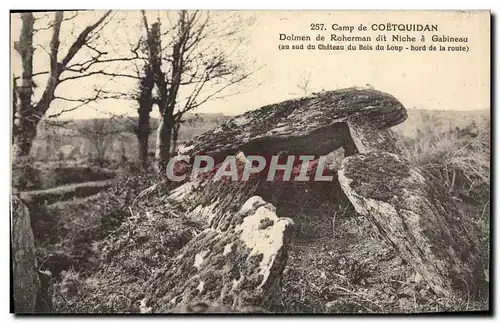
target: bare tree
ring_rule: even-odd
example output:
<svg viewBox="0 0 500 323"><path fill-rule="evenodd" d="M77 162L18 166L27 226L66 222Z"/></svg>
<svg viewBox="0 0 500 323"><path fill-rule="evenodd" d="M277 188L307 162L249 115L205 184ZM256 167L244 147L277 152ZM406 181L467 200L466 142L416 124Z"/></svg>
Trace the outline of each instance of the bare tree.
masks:
<svg viewBox="0 0 500 323"><path fill-rule="evenodd" d="M60 55L60 36L63 22L74 19L76 14L65 19L63 11L56 11L53 20L47 27L38 30L34 29L35 18L32 12L21 13L22 26L19 40L14 45L21 58L22 68L21 85L14 88L19 100L14 117L14 136L13 140L14 156L16 163L22 162L29 156L33 141L36 135L37 125L43 117L55 117L101 98L105 92L101 90L96 90L95 95L87 98L72 98L56 95L56 91L61 83L96 75L106 75L112 77L122 76L130 78L130 75L106 72L101 66L106 63L136 59L136 56L128 57L107 57L107 52L99 50L93 43L100 37L99 33L110 19L111 11L104 12L94 23L87 26L76 36L74 41L69 46L65 55ZM40 30L51 30L52 34L49 49L39 46L44 51L48 54L50 62L48 70L36 72L33 71L33 58L35 51L35 47L33 43L33 34ZM50 116L46 115L47 111L54 100L60 100L74 103L78 105ZM34 78L41 75L48 76L43 92L37 102L33 102L33 96L36 85ZM90 58L77 60L75 58L82 48L90 49L93 53Z"/></svg>
<svg viewBox="0 0 500 323"><path fill-rule="evenodd" d="M87 139L91 143L95 153L94 157L99 166L103 167L105 163L108 149L114 140L123 135L126 130L121 123L115 121L113 117L109 118L91 119L82 123L82 124L76 127L76 129L80 137Z"/></svg>
<svg viewBox="0 0 500 323"><path fill-rule="evenodd" d="M310 82L311 74L310 70L307 74L303 74L300 79L298 84L296 86L301 90L303 95L306 96L310 94Z"/></svg>
<svg viewBox="0 0 500 323"><path fill-rule="evenodd" d="M156 150L157 166L159 170L164 170L172 150L176 147L180 125L186 112L194 110L206 102L224 97L235 93L228 93L227 89L236 85L248 78L251 73L246 72L241 63L236 60L237 49L244 40L236 37L241 27L236 20L231 23L218 21L212 18L208 12L194 11L190 12L183 10L178 13L174 23L168 28L162 31L160 19L149 27L145 11L142 11L144 26L147 32L148 57L153 73L158 92L155 102L158 106L161 118L157 131L157 145Z"/></svg>

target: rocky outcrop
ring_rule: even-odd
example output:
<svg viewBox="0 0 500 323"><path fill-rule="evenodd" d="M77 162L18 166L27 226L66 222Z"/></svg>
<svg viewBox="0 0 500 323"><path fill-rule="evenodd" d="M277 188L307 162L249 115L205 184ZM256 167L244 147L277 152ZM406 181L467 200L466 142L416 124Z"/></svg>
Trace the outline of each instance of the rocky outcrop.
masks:
<svg viewBox="0 0 500 323"><path fill-rule="evenodd" d="M286 262L286 240L291 221L277 216L274 206L266 202L258 195L267 196L267 201L277 202L272 196L280 185L281 179L268 183L265 178L254 177L245 182L234 182L212 181L213 173L193 181L188 181L172 191L166 199L171 208L189 218L207 223L208 227L182 248L172 262L154 276L148 283L146 296L141 303L141 311L146 312L163 312L179 309L185 309L194 302L202 301L223 305L233 309L254 306L268 307L279 297L281 274ZM406 110L393 96L375 90L359 89L346 89L320 93L304 99L288 101L264 107L234 118L225 124L200 136L178 148L178 153L192 157L199 154L213 156L216 165L229 155L237 155L244 159L247 154L266 156L285 152L285 155L324 155L343 146L346 155L356 154L357 150L351 137L348 121L361 119L370 121L370 127L382 130L406 120ZM308 175L316 171L317 159L309 168ZM297 176L300 169L296 167L294 171ZM183 172L190 172L187 166Z"/></svg>
<svg viewBox="0 0 500 323"><path fill-rule="evenodd" d="M179 153L190 156L205 154L212 156L219 162L227 155L236 153L265 155L284 153L290 155L298 154L325 155L343 146L346 155L339 176L340 183L344 192L359 213L367 217L372 223L430 285L436 292L449 296L457 290L473 289L478 282L474 274L476 263L474 256L474 239L448 193L439 184L429 183L417 169L410 167L405 159L407 152L404 145L389 128L406 120L406 110L396 99L386 93L365 89L348 89L321 93L304 99L288 101L248 112L180 147ZM213 224L213 210L199 205L197 214L208 215ZM266 185L269 191L281 185L275 182ZM315 172L317 164L313 162L309 169ZM214 197L218 200L225 194L221 193Z"/></svg>
<svg viewBox="0 0 500 323"><path fill-rule="evenodd" d="M145 313L167 312L177 308L183 308L196 301L222 304L231 308L243 308L249 306L259 306L268 307L279 297L281 273L286 263L286 246L287 232L292 224L291 220L276 217L274 206L265 202L258 195L248 199L237 213L226 216L221 229L213 228L205 229L180 250L169 265L159 272L148 282L146 296L141 302L141 311Z"/></svg>
<svg viewBox="0 0 500 323"><path fill-rule="evenodd" d="M453 295L458 291L472 293L481 281L482 270L479 270L474 236L463 215L455 205L446 190L437 183L431 183L415 168L410 166L398 155L381 151L373 151L344 158L339 175L339 180L345 193L354 206L357 212L365 216L377 227L379 231L394 247L399 253L429 284L434 291L448 297Z"/></svg>
<svg viewBox="0 0 500 323"><path fill-rule="evenodd" d="M35 311L36 299L40 286L36 263L34 237L32 232L30 216L28 209L24 204L16 195L11 196L12 218L11 235L12 255L11 264L12 268L13 280L14 309L15 313L27 313Z"/></svg>

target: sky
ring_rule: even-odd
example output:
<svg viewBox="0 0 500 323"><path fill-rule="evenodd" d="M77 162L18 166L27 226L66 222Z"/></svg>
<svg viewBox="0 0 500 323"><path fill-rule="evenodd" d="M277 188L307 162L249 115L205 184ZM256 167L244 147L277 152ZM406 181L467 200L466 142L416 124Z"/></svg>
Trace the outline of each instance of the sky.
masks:
<svg viewBox="0 0 500 323"><path fill-rule="evenodd" d="M196 112L235 115L270 104L301 96L305 93L297 86L305 78L309 79L308 93L324 90L332 90L354 86L369 86L391 94L400 100L407 109L474 110L490 109L489 13L453 12L388 12L382 11L368 12L332 11L256 11L252 12L235 12L244 27L240 35L247 41L238 47L234 41L214 38L214 46L223 51L231 51L246 70L254 72L247 82L228 92L229 97L204 104ZM280 32L289 35L308 35L314 39L320 32L311 30L310 23L324 23L326 30L320 33L328 40L331 34L354 36L365 35L354 32L330 30L332 24L357 26L361 23L368 26L386 22L413 24L438 24L438 32L426 32L427 44L431 44L430 37L436 35L468 38L469 52L441 52L339 51L278 50ZM116 12L102 31L102 35L98 42L112 54L123 56L129 55L129 49L137 38L144 33L140 13L136 11ZM89 96L90 90L98 84L116 91L131 91L136 85L135 81L127 79L110 81L106 78L88 78L77 81L68 81L58 89L57 95L75 98ZM113 100L88 105L64 114L64 118L88 118L122 114L135 116L137 104L133 101ZM73 20L64 22L61 31L61 59L75 35L90 22L96 21L103 12L82 12ZM35 36L35 43L40 45L35 52L35 71L43 70L48 63L43 47L48 48L50 30L41 30ZM176 13L150 11L147 16L150 22L159 17L165 27ZM57 100L50 106L49 115L71 107L74 103ZM20 20L15 14L12 18L11 31L12 41L19 38ZM12 73L20 75L20 59L12 48ZM134 73L132 65L123 64L111 67L125 73ZM215 14L215 23L224 24L230 12ZM87 48L73 61L84 60L93 52ZM52 16L37 20L36 27L46 27ZM39 84L35 99L43 88L45 80L41 77L36 79ZM420 37L423 32L398 32L398 34ZM369 31L365 33L375 39L377 32ZM71 12L66 12L65 17L72 16ZM393 33L386 33L390 38Z"/></svg>

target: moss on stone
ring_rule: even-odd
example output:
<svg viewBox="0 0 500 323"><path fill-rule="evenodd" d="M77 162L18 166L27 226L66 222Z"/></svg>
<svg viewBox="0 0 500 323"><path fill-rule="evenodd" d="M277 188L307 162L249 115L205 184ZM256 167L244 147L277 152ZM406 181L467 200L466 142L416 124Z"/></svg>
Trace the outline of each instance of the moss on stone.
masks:
<svg viewBox="0 0 500 323"><path fill-rule="evenodd" d="M402 197L404 189L407 189L405 181L410 175L410 169L407 164L399 160L397 156L391 154L379 152L373 152L365 154L361 154L350 157L344 162L344 168L345 176L352 181L350 185L354 191L365 197L379 200L389 202L395 197Z"/></svg>

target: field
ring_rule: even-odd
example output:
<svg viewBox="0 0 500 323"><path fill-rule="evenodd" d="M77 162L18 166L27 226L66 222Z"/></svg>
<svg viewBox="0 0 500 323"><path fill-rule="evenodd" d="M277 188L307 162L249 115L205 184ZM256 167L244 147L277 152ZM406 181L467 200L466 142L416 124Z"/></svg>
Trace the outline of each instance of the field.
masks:
<svg viewBox="0 0 500 323"><path fill-rule="evenodd" d="M134 127L136 123L136 118L125 118L103 119L62 120L60 126L52 123L40 123L38 134L33 146L32 155L35 161L43 162L50 161L71 161L80 162L84 160L90 161L99 157L105 158L107 164L116 163L124 159L131 160L137 158L138 147L137 138L134 133ZM206 131L214 128L229 118L221 114L204 114L200 115L188 114L179 136L180 142L190 139ZM149 139L149 149L150 155L154 155L156 140L156 128L159 121L153 118L150 122L151 133Z"/></svg>
<svg viewBox="0 0 500 323"><path fill-rule="evenodd" d="M106 149L104 166L96 164L96 148L92 141L78 135L69 125L65 128L45 126L34 148L34 168L41 179L31 189L41 189L78 182L105 180L116 175L115 184L108 190L75 196L43 206L32 204L30 208L37 220L34 225L41 269L52 272L51 282L55 284L54 309L65 312L135 312L139 309L133 304L150 272L162 266L161 260L144 257L129 257L127 247L137 255L159 248L163 241L172 241L172 245L160 252L166 258L182 247L197 230L199 225L182 218L165 218L162 223L148 223L149 233L144 231L145 223L137 223L131 212L163 212L161 200L168 192L168 187L161 188L157 194L142 198L139 205L132 205L137 195L155 181L155 177L127 167L137 157L136 139L124 122L120 136L110 135L102 140ZM443 299L433 294L428 286L382 238L366 219L358 215L346 200L338 196L330 196L319 187L312 187L306 191L294 191L280 199L277 208L278 215L292 218L296 224L290 245L288 262L283 276L282 299L273 312L323 313L422 312L487 309L489 296L486 292L473 299L466 295L458 295L452 299ZM404 157L421 170L429 180L443 184L480 233L485 276L489 274L490 204L490 111L464 112L448 111L410 110L408 120L394 129L404 142L408 153ZM223 122L227 117L219 115L202 115L181 128L181 140L187 140ZM41 163L55 169L75 167L92 168L83 179L72 172L61 173L42 171ZM144 240L143 244L131 244L130 240ZM154 139L152 134L149 148L153 151ZM92 120L77 121L79 127Z"/></svg>

